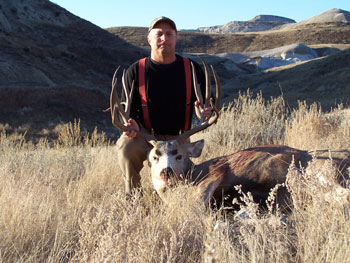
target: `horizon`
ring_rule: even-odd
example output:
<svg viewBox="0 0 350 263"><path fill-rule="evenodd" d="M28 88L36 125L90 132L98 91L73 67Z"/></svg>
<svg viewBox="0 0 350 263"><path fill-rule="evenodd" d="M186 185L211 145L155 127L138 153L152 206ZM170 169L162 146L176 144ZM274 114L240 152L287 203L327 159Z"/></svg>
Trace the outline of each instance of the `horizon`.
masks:
<svg viewBox="0 0 350 263"><path fill-rule="evenodd" d="M206 0L197 0L189 1L181 0L175 1L163 0L162 2L153 0L148 1L140 0L136 0L131 4L126 1L104 0L97 2L89 2L81 0L49 0L74 14L102 28L125 26L133 26L148 27L153 19L160 16L166 16L174 20L179 30L222 25L232 21L247 21L259 15L267 15L278 16L292 19L298 22L305 20L334 8L349 11L350 7L350 1L340 0L335 1L321 0L315 3L297 0L289 4L275 0L271 0L263 3L258 0L239 1L233 0L229 2L225 0L216 0L214 6L212 1Z"/></svg>

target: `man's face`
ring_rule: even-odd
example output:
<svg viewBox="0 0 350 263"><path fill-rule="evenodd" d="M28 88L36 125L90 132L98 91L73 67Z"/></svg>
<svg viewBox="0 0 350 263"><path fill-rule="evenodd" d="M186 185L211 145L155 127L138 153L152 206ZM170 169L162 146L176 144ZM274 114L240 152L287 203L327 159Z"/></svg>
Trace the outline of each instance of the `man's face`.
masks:
<svg viewBox="0 0 350 263"><path fill-rule="evenodd" d="M152 52L155 52L164 56L165 55L173 55L175 52L175 47L177 40L177 34L176 32L168 23L164 22L160 22L156 24L156 26L149 32L148 37L148 42L151 47Z"/></svg>

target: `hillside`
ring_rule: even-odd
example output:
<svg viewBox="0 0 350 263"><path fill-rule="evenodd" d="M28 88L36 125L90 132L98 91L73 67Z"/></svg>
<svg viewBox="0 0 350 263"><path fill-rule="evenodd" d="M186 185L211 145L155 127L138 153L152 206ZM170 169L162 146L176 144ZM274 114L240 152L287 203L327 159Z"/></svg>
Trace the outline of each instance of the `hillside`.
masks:
<svg viewBox="0 0 350 263"><path fill-rule="evenodd" d="M291 24L286 24L280 27L283 28L288 29L294 27L298 27L302 25L322 23L350 23L350 12L345 10L334 8L314 16L308 19L306 19L297 23Z"/></svg>
<svg viewBox="0 0 350 263"><path fill-rule="evenodd" d="M71 121L75 118L80 118L83 125L91 129L95 126L105 129L111 128L108 115L102 112L108 105L111 79L115 68L119 65L127 66L140 57L146 54L143 50L134 46L98 27L70 13L64 9L46 0L23 1L19 0L4 0L0 6L0 108L0 121L9 132L14 131L27 132L34 136L44 136L52 131L57 125Z"/></svg>
<svg viewBox="0 0 350 263"><path fill-rule="evenodd" d="M337 52L331 55L294 65L276 68L253 74L247 75L240 75L235 80L236 86L233 91L234 95L239 90L245 90L249 89L255 93L261 91L266 98L282 95L287 102L289 106L293 107L297 106L297 100L305 101L310 104L314 102L318 102L322 105L323 109L327 110L342 102L345 106L349 107L350 103L350 49L345 50Z"/></svg>
<svg viewBox="0 0 350 263"><path fill-rule="evenodd" d="M301 42L307 45L324 44L350 44L350 23L319 23L302 25L286 30L281 29L277 30L249 33L223 34L212 34L184 32L179 32L179 40L177 47L177 52L194 53L201 53L214 54L221 53L244 52L263 50ZM127 42L145 48L149 48L146 38L147 32L147 28L139 27L114 27L106 29Z"/></svg>
<svg viewBox="0 0 350 263"><path fill-rule="evenodd" d="M274 48L296 43L303 43L307 45L324 44L350 44L350 12L338 9L332 9L297 23L293 20L277 16L261 15L247 21L232 21L223 26L218 26L208 27L205 33L201 32L190 32L191 30L179 31L179 41L177 45L177 51L187 53L205 53L210 54L257 51ZM146 38L148 28L142 27L113 27L105 29L129 43L145 48L149 48ZM269 24L274 26L261 26L265 23ZM247 26L251 29L247 31ZM279 23L278 27L275 23ZM249 32L255 30L257 32Z"/></svg>
<svg viewBox="0 0 350 263"><path fill-rule="evenodd" d="M195 32L212 33L228 33L249 32L253 32L264 31L274 29L290 23L295 23L295 21L284 17L268 15L259 15L248 21L232 21L224 25L220 26L201 27L196 30L185 30L190 33L191 31Z"/></svg>

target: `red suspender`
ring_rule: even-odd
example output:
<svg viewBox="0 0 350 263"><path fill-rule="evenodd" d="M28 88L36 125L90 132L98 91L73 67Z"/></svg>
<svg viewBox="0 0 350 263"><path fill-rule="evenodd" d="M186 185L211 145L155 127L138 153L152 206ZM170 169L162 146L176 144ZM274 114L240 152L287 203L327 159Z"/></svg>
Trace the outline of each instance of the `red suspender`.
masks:
<svg viewBox="0 0 350 263"><path fill-rule="evenodd" d="M145 87L145 68L146 58L144 58L139 60L139 71L138 75L139 87L139 91L143 113L145 128L147 129L151 129L151 124L148 110L146 94ZM186 88L186 103L185 120L185 124L184 129L185 131L189 129L190 125L189 121L190 119L191 93L192 89L192 85L191 72L190 63L189 59L185 58L183 58L184 66L185 70Z"/></svg>
<svg viewBox="0 0 350 263"><path fill-rule="evenodd" d="M145 66L146 58L142 58L144 59L140 59L139 64L139 71L138 75L139 87L139 91L141 100L141 104L143 112L143 115L145 127L147 129L151 129L151 125L150 120L148 109L147 102L145 87Z"/></svg>
<svg viewBox="0 0 350 263"><path fill-rule="evenodd" d="M190 63L189 59L185 58L183 58L185 71L186 87L186 105L185 118L185 122L184 131L189 130L190 126L189 119L190 121L190 115L191 97L192 84L191 73Z"/></svg>

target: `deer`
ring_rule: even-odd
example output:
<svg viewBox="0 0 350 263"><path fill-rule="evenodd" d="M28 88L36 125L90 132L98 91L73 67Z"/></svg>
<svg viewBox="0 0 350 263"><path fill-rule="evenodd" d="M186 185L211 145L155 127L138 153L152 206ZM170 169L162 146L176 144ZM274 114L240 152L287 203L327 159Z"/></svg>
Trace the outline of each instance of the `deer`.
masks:
<svg viewBox="0 0 350 263"><path fill-rule="evenodd" d="M204 145L204 139L193 142L189 140L191 136L206 129L217 122L220 114L219 107L220 107L221 85L217 73L211 64L211 70L214 77L216 89L215 104L211 94L211 83L208 65L203 59L199 57L204 67L206 83L206 92L204 100L198 85L194 69L192 75L196 96L201 105L205 107L209 105L212 109L212 114L209 119L203 120L197 125L179 135L173 140L164 141L158 140L151 134L142 129L135 131L139 137L143 138L151 147L147 158L151 173L151 180L156 191L162 200L166 202L165 192L175 186L177 181L185 181L194 185L201 201L207 207L212 199L221 202L226 195L232 200L240 196L235 187L239 185L243 192L250 192L256 203L265 204L270 192L275 186L284 184L291 164L294 163L296 169L304 169L311 161L317 159L321 164L329 159L328 150L318 151L309 151L297 149L284 145L263 145L246 149L224 156L216 157L195 165L191 158L196 158L201 155ZM117 89L117 77L118 67L113 75L110 99L110 107L112 123L115 127L125 132L132 128L125 125L130 115L130 107L134 89L134 84L128 92L124 80L125 69L122 76L122 83L125 101L118 98ZM338 172L340 178L348 178L348 169L350 165L350 151L344 150L333 151L337 156L332 157L332 164ZM286 187L281 187L277 192L277 202L281 205L289 205L289 196Z"/></svg>

